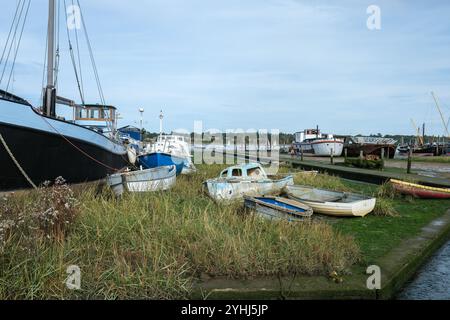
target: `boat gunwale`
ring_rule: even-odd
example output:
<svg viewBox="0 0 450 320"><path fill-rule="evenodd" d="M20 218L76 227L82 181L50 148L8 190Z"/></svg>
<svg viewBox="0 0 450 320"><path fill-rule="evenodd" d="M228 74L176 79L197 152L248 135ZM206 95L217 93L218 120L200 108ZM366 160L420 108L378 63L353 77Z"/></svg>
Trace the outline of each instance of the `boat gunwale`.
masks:
<svg viewBox="0 0 450 320"><path fill-rule="evenodd" d="M308 201L318 203L356 203L362 201L370 200L372 199L376 199L376 197L368 196L362 194L352 193L353 192L336 191L328 189L323 189L314 187L299 185L293 185L291 186L286 186L286 194L290 195L295 198L298 199L302 199L302 201ZM300 197L295 195L291 192L289 192L289 189L295 189L296 187L305 188L311 190L325 191L328 192L340 194L344 195L344 197L341 199L334 201L330 201L312 200ZM352 198L350 197L354 197L357 198L353 201L347 202L338 202L344 199L343 198Z"/></svg>
<svg viewBox="0 0 450 320"><path fill-rule="evenodd" d="M394 185L398 185L411 189L419 189L421 190L432 191L446 194L450 194L450 188L442 188L427 186L409 182L399 180L395 179L390 179L390 182Z"/></svg>

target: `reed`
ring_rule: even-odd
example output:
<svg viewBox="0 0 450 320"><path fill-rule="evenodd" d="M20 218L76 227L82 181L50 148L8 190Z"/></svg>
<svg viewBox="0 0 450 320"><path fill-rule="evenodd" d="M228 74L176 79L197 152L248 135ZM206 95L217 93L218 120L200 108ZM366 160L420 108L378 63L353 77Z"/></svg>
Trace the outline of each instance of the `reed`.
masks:
<svg viewBox="0 0 450 320"><path fill-rule="evenodd" d="M335 176L330 175L326 173L322 174L303 174L294 174L294 183L297 184L311 186L316 188L347 192L352 190L345 185L341 179Z"/></svg>
<svg viewBox="0 0 450 320"><path fill-rule="evenodd" d="M107 188L100 192L94 186L74 194L77 201L77 212L63 236L50 239L43 233L33 234L32 240L24 230L34 227L27 224L4 235L3 250L0 256L0 299L49 299L81 298L86 299L149 298L154 299L189 298L196 282L209 277L244 278L292 274L327 275L333 272L344 273L360 259L359 249L351 237L340 233L324 222L309 222L297 224L266 221L245 211L242 204L228 206L216 204L203 192L201 183L207 178L215 177L223 166L200 166L198 174L179 177L175 188L167 192L150 193L141 195L128 194L117 200ZM27 215L26 209L36 200L49 194L43 189L18 200L14 197L4 200L2 206L14 208L12 215ZM66 268L70 265L79 265L82 273L82 290L72 291L65 288Z"/></svg>

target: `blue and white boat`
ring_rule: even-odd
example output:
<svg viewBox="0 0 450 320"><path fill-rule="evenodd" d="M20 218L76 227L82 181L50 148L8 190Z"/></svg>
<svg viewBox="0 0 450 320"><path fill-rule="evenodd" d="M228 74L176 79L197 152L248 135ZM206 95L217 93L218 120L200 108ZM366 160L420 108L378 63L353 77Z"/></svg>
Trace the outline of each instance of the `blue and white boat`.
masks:
<svg viewBox="0 0 450 320"><path fill-rule="evenodd" d="M250 209L255 210L257 214L264 218L271 220L285 220L291 222L303 221L306 218L310 218L313 214L312 208L305 204L285 198L277 197L252 197L244 196L245 202L245 206Z"/></svg>
<svg viewBox="0 0 450 320"><path fill-rule="evenodd" d="M158 167L175 165L176 169L176 173L177 175L181 174L185 165L185 159L181 157L168 153L155 151L157 152L144 153L144 154L138 156L138 164L145 169L157 168Z"/></svg>
<svg viewBox="0 0 450 320"><path fill-rule="evenodd" d="M155 143L147 146L145 151L138 157L139 162L138 164L147 169L162 166L176 165L177 175L182 174L180 173L187 174L197 171L192 161L192 157L190 151L190 137L186 137L181 135L164 135L162 127L163 114L161 110L160 119L160 134Z"/></svg>
<svg viewBox="0 0 450 320"><path fill-rule="evenodd" d="M204 186L210 197L218 202L225 202L238 201L242 200L244 196L254 196L277 195L281 193L286 186L294 185L293 176L287 176L280 179L270 179L263 168L259 163L250 163L227 168L221 172L218 178L214 179L210 179L204 182Z"/></svg>

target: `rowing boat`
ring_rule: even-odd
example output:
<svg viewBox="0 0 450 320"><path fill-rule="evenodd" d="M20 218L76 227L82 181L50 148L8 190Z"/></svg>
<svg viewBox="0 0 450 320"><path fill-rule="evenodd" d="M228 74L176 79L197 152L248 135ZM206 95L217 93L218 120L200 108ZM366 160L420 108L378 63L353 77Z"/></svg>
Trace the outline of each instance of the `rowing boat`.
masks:
<svg viewBox="0 0 450 320"><path fill-rule="evenodd" d="M252 197L244 196L245 206L250 209L255 210L257 214L264 218L271 220L286 220L290 222L302 221L306 218L310 218L314 212L309 206L294 200L278 197Z"/></svg>
<svg viewBox="0 0 450 320"><path fill-rule="evenodd" d="M287 186L285 189L289 198L303 203L307 205L313 209L314 213L319 213L334 216L351 216L362 217L373 211L376 203L376 198L368 197L362 195L350 193L319 189L311 187L294 185L296 186Z"/></svg>
<svg viewBox="0 0 450 320"><path fill-rule="evenodd" d="M176 168L173 164L172 166L166 166L149 169L126 172L111 175L107 177L107 183L116 195L117 196L121 196L126 191L135 193L150 192L170 189L176 183Z"/></svg>
<svg viewBox="0 0 450 320"><path fill-rule="evenodd" d="M441 188L431 187L413 183L398 180L394 179L391 179L390 182L395 190L401 194L410 195L418 198L431 199L450 199L450 188Z"/></svg>

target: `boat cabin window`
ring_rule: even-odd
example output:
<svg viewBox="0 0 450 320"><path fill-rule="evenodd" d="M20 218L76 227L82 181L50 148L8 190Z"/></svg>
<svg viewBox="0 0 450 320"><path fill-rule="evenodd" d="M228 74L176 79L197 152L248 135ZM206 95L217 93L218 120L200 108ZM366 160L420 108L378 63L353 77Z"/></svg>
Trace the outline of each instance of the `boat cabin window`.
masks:
<svg viewBox="0 0 450 320"><path fill-rule="evenodd" d="M233 169L232 172L232 176L235 177L241 177L242 175L242 170L240 169Z"/></svg>
<svg viewBox="0 0 450 320"><path fill-rule="evenodd" d="M247 175L250 177L256 177L261 176L262 172L260 168L259 167L255 167L247 170Z"/></svg>
<svg viewBox="0 0 450 320"><path fill-rule="evenodd" d="M226 170L222 172L221 177L227 177L228 175L228 170Z"/></svg>

